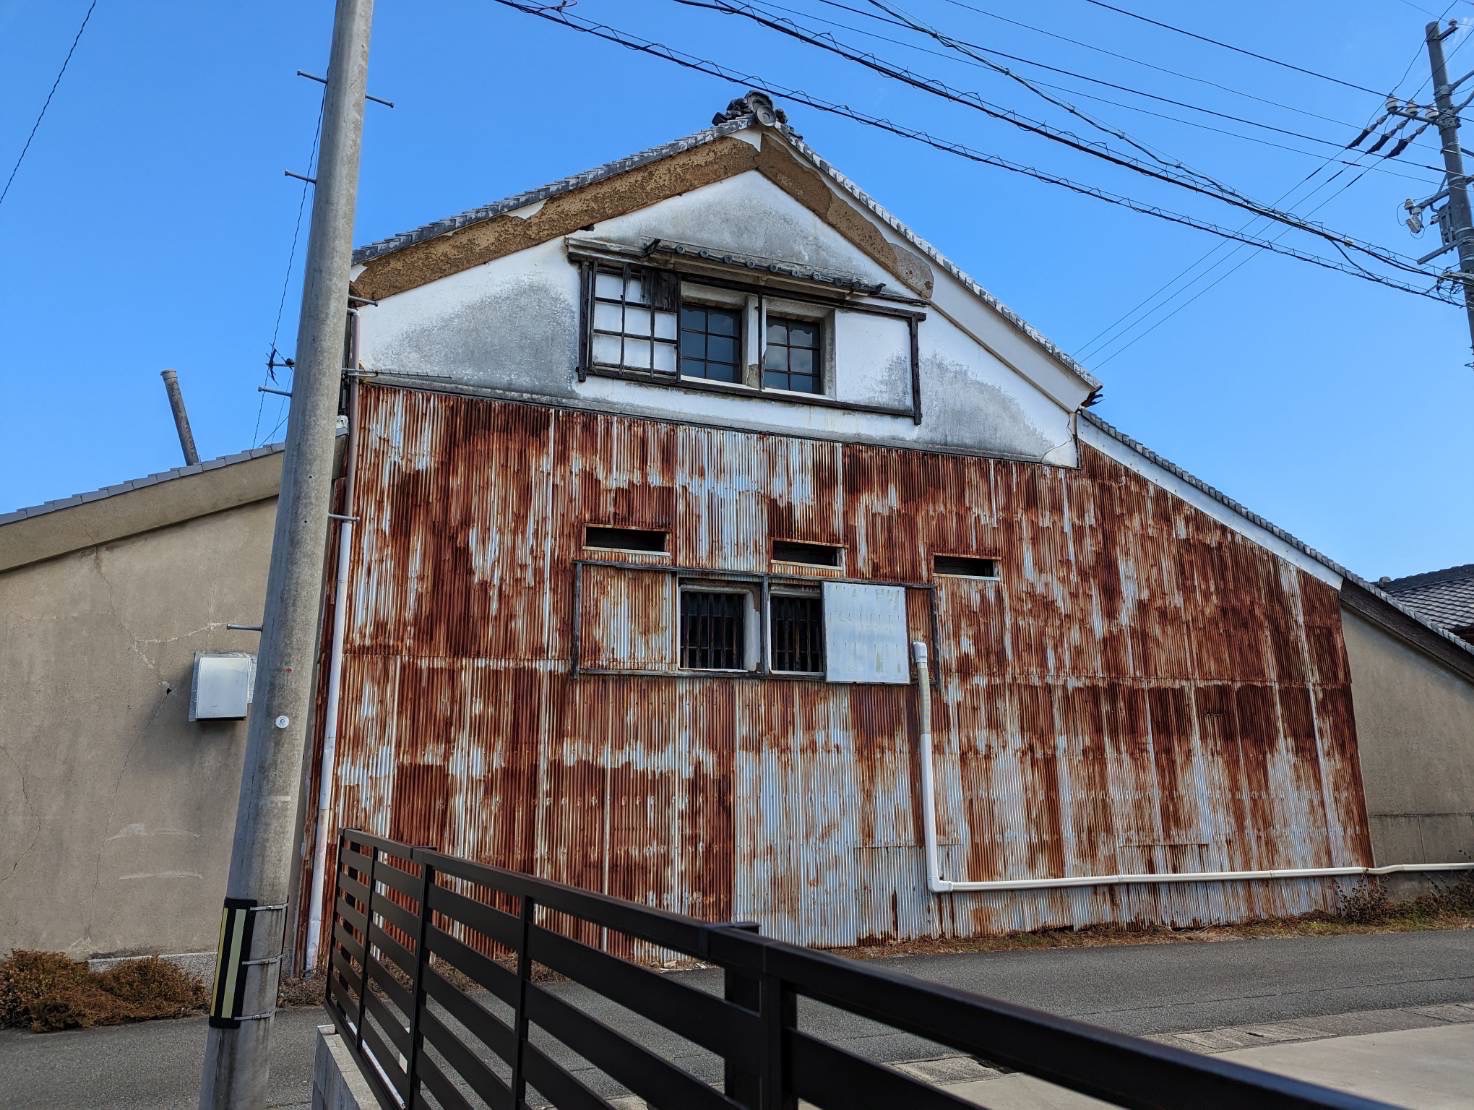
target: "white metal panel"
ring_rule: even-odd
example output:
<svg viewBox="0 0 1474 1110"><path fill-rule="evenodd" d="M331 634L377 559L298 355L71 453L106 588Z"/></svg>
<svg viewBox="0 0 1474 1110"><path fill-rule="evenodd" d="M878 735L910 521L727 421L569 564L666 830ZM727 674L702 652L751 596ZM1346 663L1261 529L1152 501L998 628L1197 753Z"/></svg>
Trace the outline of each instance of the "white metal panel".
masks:
<svg viewBox="0 0 1474 1110"><path fill-rule="evenodd" d="M209 653L197 652L195 657L189 716L190 721L208 719L240 719L246 716L251 697L256 657L248 653Z"/></svg>
<svg viewBox="0 0 1474 1110"><path fill-rule="evenodd" d="M826 666L826 678L831 682L906 684L910 681L904 587L827 582L823 586Z"/></svg>

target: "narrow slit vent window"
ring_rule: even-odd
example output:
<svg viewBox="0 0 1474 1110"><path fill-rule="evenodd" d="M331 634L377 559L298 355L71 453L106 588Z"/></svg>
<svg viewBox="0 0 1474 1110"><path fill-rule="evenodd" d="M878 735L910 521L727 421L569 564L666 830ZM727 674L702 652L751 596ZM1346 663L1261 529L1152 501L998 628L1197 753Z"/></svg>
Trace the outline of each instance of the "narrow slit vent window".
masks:
<svg viewBox="0 0 1474 1110"><path fill-rule="evenodd" d="M794 541L774 540L772 546L772 560L777 561L828 567L837 567L841 565L841 548L832 545Z"/></svg>
<svg viewBox="0 0 1474 1110"><path fill-rule="evenodd" d="M709 589L682 589L680 597L680 659L682 668L693 670L748 670L747 647L747 621L750 605L750 594L745 591L721 591Z"/></svg>
<svg viewBox="0 0 1474 1110"><path fill-rule="evenodd" d="M933 565L934 573L938 575L993 579L999 578L998 561L993 558L987 558L951 555L935 555Z"/></svg>
<svg viewBox="0 0 1474 1110"><path fill-rule="evenodd" d="M672 374L676 372L677 319L669 274L637 269L618 271L599 269L594 277L591 353L594 364L630 369Z"/></svg>
<svg viewBox="0 0 1474 1110"><path fill-rule="evenodd" d="M770 598L770 664L773 672L819 674L824 672L824 633L822 596L816 592L775 592Z"/></svg>
<svg viewBox="0 0 1474 1110"><path fill-rule="evenodd" d="M585 547L639 552L658 553L667 553L668 533L664 531L632 528L588 525L585 531Z"/></svg>

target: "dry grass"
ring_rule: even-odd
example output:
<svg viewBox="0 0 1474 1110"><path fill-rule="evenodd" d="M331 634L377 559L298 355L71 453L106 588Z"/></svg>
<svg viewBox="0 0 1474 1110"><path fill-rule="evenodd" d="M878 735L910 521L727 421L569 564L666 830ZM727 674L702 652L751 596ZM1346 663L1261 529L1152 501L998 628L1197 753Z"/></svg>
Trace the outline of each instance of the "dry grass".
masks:
<svg viewBox="0 0 1474 1110"><path fill-rule="evenodd" d="M105 972L91 972L84 961L73 960L59 953L16 949L0 963L0 1026L22 1026L38 1032L116 1024L159 1018L172 1018L202 1012L206 1003L205 986L177 966L154 957L126 962Z"/></svg>
<svg viewBox="0 0 1474 1110"><path fill-rule="evenodd" d="M835 954L857 959L874 959L905 955L969 953L1039 949L1060 949L1139 944L1211 943L1231 940L1377 933L1455 928L1474 929L1474 876L1455 882L1437 885L1433 891L1408 901L1392 902L1380 882L1367 879L1343 897L1335 913L1315 912L1303 916L1180 929L1154 925L1102 925L1075 930L1057 929L958 939L926 939L834 949Z"/></svg>

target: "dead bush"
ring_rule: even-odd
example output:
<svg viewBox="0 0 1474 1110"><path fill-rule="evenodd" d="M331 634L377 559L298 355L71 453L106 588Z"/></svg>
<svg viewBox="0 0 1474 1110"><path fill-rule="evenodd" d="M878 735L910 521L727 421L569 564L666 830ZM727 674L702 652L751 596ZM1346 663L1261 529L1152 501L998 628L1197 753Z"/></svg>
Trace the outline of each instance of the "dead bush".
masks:
<svg viewBox="0 0 1474 1110"><path fill-rule="evenodd" d="M34 1033L182 1016L203 1011L207 998L204 985L177 966L154 957L128 961L104 972L90 972L85 962L69 959L65 954L17 949L0 962L0 1025L29 1027Z"/></svg>
<svg viewBox="0 0 1474 1110"><path fill-rule="evenodd" d="M1363 880L1349 892L1341 895L1335 917L1341 921L1353 924L1368 925L1385 922L1393 915L1394 907L1381 883L1375 880Z"/></svg>

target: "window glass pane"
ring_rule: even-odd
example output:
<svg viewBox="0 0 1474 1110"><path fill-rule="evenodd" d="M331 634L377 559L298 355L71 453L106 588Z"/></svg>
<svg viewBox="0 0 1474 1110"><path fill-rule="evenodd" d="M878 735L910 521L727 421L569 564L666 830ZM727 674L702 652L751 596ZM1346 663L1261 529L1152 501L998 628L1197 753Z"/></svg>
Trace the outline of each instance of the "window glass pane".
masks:
<svg viewBox="0 0 1474 1110"><path fill-rule="evenodd" d="M783 389L788 388L788 375L782 372L769 370L764 373L764 385L770 388Z"/></svg>
<svg viewBox="0 0 1474 1110"><path fill-rule="evenodd" d="M682 328L690 328L701 331L705 331L705 311L699 307L691 306L682 306L680 316Z"/></svg>
<svg viewBox="0 0 1474 1110"><path fill-rule="evenodd" d="M809 375L791 374L789 379L789 383L786 388L791 390L812 393L817 392L815 379Z"/></svg>
<svg viewBox="0 0 1474 1110"><path fill-rule="evenodd" d="M694 377L706 377L706 365L704 360L682 357L680 364L680 370L683 375Z"/></svg>
<svg viewBox="0 0 1474 1110"><path fill-rule="evenodd" d="M767 335L769 343L787 344L787 329L785 321L781 318L769 316L768 321Z"/></svg>
<svg viewBox="0 0 1474 1110"><path fill-rule="evenodd" d="M723 310L712 310L707 313L707 328L710 333L716 335L735 336L737 328L737 322L736 313Z"/></svg>
<svg viewBox="0 0 1474 1110"><path fill-rule="evenodd" d="M793 346L814 347L816 338L816 329L812 323L799 323L795 322L788 325L788 342Z"/></svg>
<svg viewBox="0 0 1474 1110"><path fill-rule="evenodd" d="M662 372L674 372L676 368L676 349L674 344L656 342L654 346L653 355L654 360L653 369Z"/></svg>
<svg viewBox="0 0 1474 1110"><path fill-rule="evenodd" d="M610 336L597 334L593 336L592 353L595 361L602 364L616 366L621 364L621 340L619 336Z"/></svg>
<svg viewBox="0 0 1474 1110"><path fill-rule="evenodd" d="M707 358L712 361L729 362L736 362L735 340L724 336L712 335L707 338Z"/></svg>
<svg viewBox="0 0 1474 1110"><path fill-rule="evenodd" d="M597 297L613 300L621 300L623 292L623 279L619 274L600 271L596 274L595 283L595 293Z"/></svg>
<svg viewBox="0 0 1474 1110"><path fill-rule="evenodd" d="M765 369L781 372L787 371L788 359L788 347L770 344L764 356L764 365Z"/></svg>
<svg viewBox="0 0 1474 1110"><path fill-rule="evenodd" d="M627 307L625 311L625 330L626 334L648 337L651 333L651 312L648 308Z"/></svg>
<svg viewBox="0 0 1474 1110"><path fill-rule="evenodd" d="M596 302L594 306L593 320L595 329L605 331L619 332L622 327L622 310L619 304Z"/></svg>
<svg viewBox="0 0 1474 1110"><path fill-rule="evenodd" d="M651 341L643 339L626 338L624 346L624 365L632 368L645 369L651 368Z"/></svg>
<svg viewBox="0 0 1474 1110"><path fill-rule="evenodd" d="M632 276L626 281L625 292L625 300L632 304L646 304L641 279L636 276Z"/></svg>
<svg viewBox="0 0 1474 1110"><path fill-rule="evenodd" d="M697 331L683 330L680 339L680 347L682 355L695 358L704 358L706 351L706 336L704 332Z"/></svg>
<svg viewBox="0 0 1474 1110"><path fill-rule="evenodd" d="M789 368L792 373L799 373L810 374L813 369L813 353L811 349L795 347L790 349L789 356Z"/></svg>
<svg viewBox="0 0 1474 1110"><path fill-rule="evenodd" d="M669 312L655 312L654 317L654 334L657 338L666 339L674 339L676 335L676 314Z"/></svg>

